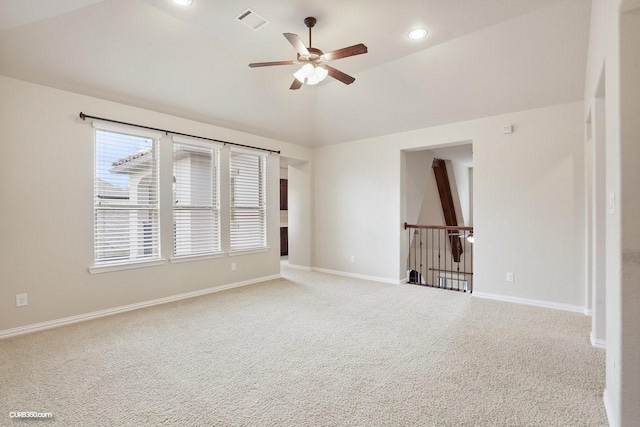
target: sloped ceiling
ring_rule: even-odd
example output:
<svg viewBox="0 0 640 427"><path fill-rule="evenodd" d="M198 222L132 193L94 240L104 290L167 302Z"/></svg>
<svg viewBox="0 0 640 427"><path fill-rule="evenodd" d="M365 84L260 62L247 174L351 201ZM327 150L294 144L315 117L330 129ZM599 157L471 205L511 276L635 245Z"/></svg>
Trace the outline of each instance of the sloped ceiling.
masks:
<svg viewBox="0 0 640 427"><path fill-rule="evenodd" d="M396 2L377 0L329 0L314 2L307 0L261 0L246 4L231 0L193 0L192 7L179 7L170 0L0 0L0 71L2 75L150 109L304 145L317 146L550 105L582 100L588 40L590 1L584 0L407 0ZM250 69L247 63L295 59L295 52L281 33L293 32L308 40L304 17L313 15L319 20L313 31L313 44L326 52L361 42L368 46L369 54L333 61L331 65L357 78L350 87L329 79L316 86L289 91L296 66ZM248 6L270 21L257 33L233 19ZM409 30L420 25L429 28L430 36L415 42L406 37Z"/></svg>

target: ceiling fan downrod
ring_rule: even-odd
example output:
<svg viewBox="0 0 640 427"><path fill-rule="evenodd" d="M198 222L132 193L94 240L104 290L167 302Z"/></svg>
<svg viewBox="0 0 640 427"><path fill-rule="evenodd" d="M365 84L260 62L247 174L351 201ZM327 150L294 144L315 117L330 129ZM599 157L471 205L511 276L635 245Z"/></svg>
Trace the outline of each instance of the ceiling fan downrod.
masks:
<svg viewBox="0 0 640 427"><path fill-rule="evenodd" d="M309 28L309 46L307 47L311 48L312 46L312 27L317 23L316 18L312 17L306 17L304 21L305 25Z"/></svg>

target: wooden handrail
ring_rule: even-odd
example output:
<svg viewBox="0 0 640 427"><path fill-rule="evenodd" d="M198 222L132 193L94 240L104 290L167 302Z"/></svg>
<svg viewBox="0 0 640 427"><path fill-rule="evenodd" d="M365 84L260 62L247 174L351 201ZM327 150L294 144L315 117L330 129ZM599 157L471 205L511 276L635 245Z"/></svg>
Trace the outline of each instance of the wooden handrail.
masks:
<svg viewBox="0 0 640 427"><path fill-rule="evenodd" d="M459 226L448 226L426 225L421 225L407 224L405 221L404 226L405 230L409 228L422 229L429 229L444 230L457 231L461 230L466 231L473 231L473 227Z"/></svg>

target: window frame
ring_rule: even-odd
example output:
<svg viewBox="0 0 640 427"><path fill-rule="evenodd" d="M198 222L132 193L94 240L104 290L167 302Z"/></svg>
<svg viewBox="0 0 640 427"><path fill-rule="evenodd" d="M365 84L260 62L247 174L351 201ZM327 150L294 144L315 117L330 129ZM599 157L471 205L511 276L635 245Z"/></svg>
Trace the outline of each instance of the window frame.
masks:
<svg viewBox="0 0 640 427"><path fill-rule="evenodd" d="M255 150L239 147L230 147L229 154L229 169L228 173L229 179L229 256L234 256L251 253L264 252L269 250L268 241L268 220L267 185L268 153L259 150ZM235 207L235 181L233 159L234 153L241 155L249 155L257 157L260 162L259 168L258 191L258 206L252 207L247 206L241 207ZM239 247L234 247L234 218L236 211L240 211L255 210L262 213L262 228L263 242L259 245Z"/></svg>
<svg viewBox="0 0 640 427"><path fill-rule="evenodd" d="M124 125L116 124L96 120L92 122L94 140L93 145L93 175L92 179L93 189L93 265L88 268L91 274L151 266L164 264L166 260L162 259L162 240L160 198L160 142L162 137L161 133ZM155 203L143 205L127 203L123 203L109 207L101 206L96 203L97 198L96 185L98 174L97 164L98 160L98 132L106 132L140 138L151 139L152 155L152 176L155 172L154 180L155 188ZM110 210L127 210L131 211L138 210L147 210L155 214L155 223L157 231L152 249L156 253L151 257L129 258L115 260L99 261L98 256L98 236L99 232L98 217L98 212Z"/></svg>
<svg viewBox="0 0 640 427"><path fill-rule="evenodd" d="M175 189L172 182L173 195L172 196L172 225L173 229L172 238L172 255L169 260L173 263L195 260L218 258L224 256L222 249L222 233L220 185L220 170L221 162L222 144L210 142L204 142L196 138L185 137L181 136L172 136L172 176L176 180L175 149L176 145L189 146L206 150L211 150L212 158L211 167L209 171L209 175L211 179L212 195L212 202L210 206L199 205L183 206L177 206L177 201L175 198ZM213 234L218 237L214 243L215 247L213 251L193 253L177 255L177 246L176 211L195 211L197 210L211 210L213 217L217 219L214 223Z"/></svg>

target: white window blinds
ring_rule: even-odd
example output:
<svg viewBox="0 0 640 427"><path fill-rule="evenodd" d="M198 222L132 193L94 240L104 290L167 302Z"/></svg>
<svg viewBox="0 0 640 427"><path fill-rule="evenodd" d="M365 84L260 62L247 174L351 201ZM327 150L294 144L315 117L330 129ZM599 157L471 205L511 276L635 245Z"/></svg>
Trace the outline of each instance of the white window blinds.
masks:
<svg viewBox="0 0 640 427"><path fill-rule="evenodd" d="M96 266L127 263L160 259L158 187L158 137L141 134L133 134L97 128L95 132L96 149L95 154L94 198L94 250Z"/></svg>
<svg viewBox="0 0 640 427"><path fill-rule="evenodd" d="M230 213L231 217L230 232L230 251L241 251L262 248L266 247L266 159L264 154L236 149L232 149L230 155L230 172L231 200Z"/></svg>
<svg viewBox="0 0 640 427"><path fill-rule="evenodd" d="M219 148L197 144L174 137L173 152L173 176L174 184L173 191L174 207L173 211L174 225L174 255L178 257L204 255L220 252L219 164Z"/></svg>

